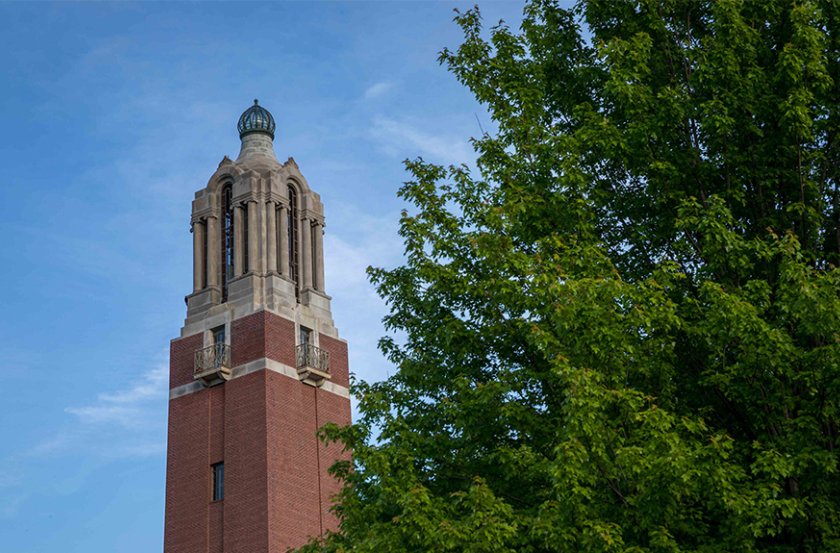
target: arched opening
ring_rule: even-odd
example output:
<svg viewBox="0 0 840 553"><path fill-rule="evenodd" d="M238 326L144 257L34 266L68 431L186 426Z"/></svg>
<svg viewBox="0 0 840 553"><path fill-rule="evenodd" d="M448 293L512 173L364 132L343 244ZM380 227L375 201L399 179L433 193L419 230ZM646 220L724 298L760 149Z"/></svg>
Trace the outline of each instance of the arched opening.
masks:
<svg viewBox="0 0 840 553"><path fill-rule="evenodd" d="M234 275L234 214L232 202L232 185L229 183L223 186L221 197L221 206L222 226L221 255L222 265L221 270L222 302L226 302L228 295L228 284Z"/></svg>

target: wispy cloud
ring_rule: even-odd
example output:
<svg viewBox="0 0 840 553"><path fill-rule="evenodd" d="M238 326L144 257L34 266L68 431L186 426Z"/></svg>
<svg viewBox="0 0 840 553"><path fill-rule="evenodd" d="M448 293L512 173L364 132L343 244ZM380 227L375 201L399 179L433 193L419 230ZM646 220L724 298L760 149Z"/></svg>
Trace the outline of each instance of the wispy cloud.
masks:
<svg viewBox="0 0 840 553"><path fill-rule="evenodd" d="M365 271L369 265L378 266L390 266L400 261L403 249L402 240L398 234L399 212L395 210L378 216L370 215L353 205L349 205L334 216L340 220L335 224L346 227L352 224L354 231L343 236L335 234L326 234L325 258L331 293L346 299L356 297L357 293L364 289L372 289Z"/></svg>
<svg viewBox="0 0 840 553"><path fill-rule="evenodd" d="M159 398L165 395L168 378L168 369L166 365L161 362L144 374L141 380L135 382L130 388L112 393L104 393L99 396L101 400L110 404L135 404L151 398Z"/></svg>
<svg viewBox="0 0 840 553"><path fill-rule="evenodd" d="M104 424L115 423L127 428L133 427L139 424L139 419L142 411L139 408L105 404L99 404L97 405L78 407L68 407L66 411L71 414L76 415L83 423L92 424Z"/></svg>
<svg viewBox="0 0 840 553"><path fill-rule="evenodd" d="M27 492L23 492L12 496L7 496L0 500L0 519L9 519L13 518L17 515L21 505L32 495Z"/></svg>
<svg viewBox="0 0 840 553"><path fill-rule="evenodd" d="M465 140L432 133L422 130L409 123L385 117L378 117L374 120L371 132L374 139L386 153L406 157L413 157L419 153L430 158L430 161L459 164L468 163L475 158L473 150Z"/></svg>
<svg viewBox="0 0 840 553"><path fill-rule="evenodd" d="M71 495L87 484L99 468L116 459L159 457L165 454L165 408L168 374L166 353L162 351L150 368L124 388L99 394L94 402L88 405L66 407L65 412L72 416L72 424L65 423L33 445L3 457L0 462L7 469L0 476L0 520L15 519L22 510L22 506L36 496L47 496L51 497ZM84 463L70 463L68 468L48 481L32 479L31 472L38 467L49 466L58 459L78 459L80 455L85 459Z"/></svg>
<svg viewBox="0 0 840 553"><path fill-rule="evenodd" d="M350 344L350 369L359 377L368 381L377 381L385 378L390 365L377 350L377 342L384 333L381 321L388 309L383 299L378 296L366 273L367 266L392 267L401 263L403 247L402 241L397 232L399 211L387 212L375 217L354 206L350 206L335 215L338 225L345 227L353 226L353 232L343 236L328 233L325 238L325 263L327 271L327 288L334 299L333 305L336 322L342 335Z"/></svg>
<svg viewBox="0 0 840 553"><path fill-rule="evenodd" d="M5 471L2 473L0 473L0 489L16 486L21 483L21 479L19 475L13 474Z"/></svg>
<svg viewBox="0 0 840 553"><path fill-rule="evenodd" d="M79 418L82 423L96 425L114 425L125 428L136 428L144 425L153 413L149 413L152 408L157 409L158 405L152 406L148 404L166 397L168 374L168 369L165 362L159 362L154 367L147 371L127 388L113 392L100 393L95 403L86 406L72 407L67 407L65 411Z"/></svg>
<svg viewBox="0 0 840 553"><path fill-rule="evenodd" d="M394 83L387 81L380 81L370 86L365 90L364 94L364 98L368 100L377 98L382 96L394 88Z"/></svg>
<svg viewBox="0 0 840 553"><path fill-rule="evenodd" d="M68 433L61 433L44 439L23 453L23 457L33 457L38 458L45 457L65 449L73 443Z"/></svg>

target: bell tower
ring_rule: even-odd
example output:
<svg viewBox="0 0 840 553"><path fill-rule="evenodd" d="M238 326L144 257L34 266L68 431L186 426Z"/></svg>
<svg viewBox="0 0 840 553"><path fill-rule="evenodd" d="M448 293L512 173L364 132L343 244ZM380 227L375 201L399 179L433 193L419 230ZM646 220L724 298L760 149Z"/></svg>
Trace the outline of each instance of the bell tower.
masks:
<svg viewBox="0 0 840 553"><path fill-rule="evenodd" d="M225 156L205 187L197 192L192 204L191 227L193 238L193 292L186 297L187 315L179 337L171 341L164 553L281 553L338 526L328 507L340 484L327 473L334 461L349 458L336 444L326 446L317 439L316 430L328 421L344 425L350 422L347 345L334 326L324 280L323 244L324 210L318 194L312 191L292 157L280 164L274 152L275 119L257 100L238 119L241 149L235 162Z"/></svg>

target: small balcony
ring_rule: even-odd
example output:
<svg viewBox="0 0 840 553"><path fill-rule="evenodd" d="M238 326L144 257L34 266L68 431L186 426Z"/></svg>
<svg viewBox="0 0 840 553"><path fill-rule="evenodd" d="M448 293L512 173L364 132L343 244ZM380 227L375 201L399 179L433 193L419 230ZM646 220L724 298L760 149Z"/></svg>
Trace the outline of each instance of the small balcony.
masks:
<svg viewBox="0 0 840 553"><path fill-rule="evenodd" d="M296 366L299 378L305 383L318 387L331 378L329 371L329 363L330 359L329 352L310 344L302 344L297 346L296 351Z"/></svg>
<svg viewBox="0 0 840 553"><path fill-rule="evenodd" d="M204 384L208 386L218 384L229 379L231 372L231 347L225 344L215 344L210 346L200 349L195 352L194 370L194 379L203 381Z"/></svg>

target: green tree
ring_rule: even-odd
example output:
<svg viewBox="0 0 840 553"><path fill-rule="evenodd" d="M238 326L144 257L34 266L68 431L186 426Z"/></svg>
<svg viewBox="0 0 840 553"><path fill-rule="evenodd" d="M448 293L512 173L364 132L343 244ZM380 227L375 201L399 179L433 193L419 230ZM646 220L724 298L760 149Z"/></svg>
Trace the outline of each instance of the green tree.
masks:
<svg viewBox="0 0 840 553"><path fill-rule="evenodd" d="M835 0L583 0L569 10L550 0L529 1L521 28L484 27L477 7L455 17L465 36L458 50L441 52L440 61L487 107L499 130L474 140L478 167L441 167L418 159L406 163L411 178L398 193L409 204L401 219L406 264L394 269L371 269L371 278L391 308L384 324L402 338L383 338L380 348L399 370L385 382L356 384L362 417L350 428L323 431L354 450L354 467L335 467L346 483L337 505L342 531L304 549L311 551L490 551L777 552L840 550L840 480L837 449L840 418L840 186L840 4Z"/></svg>

